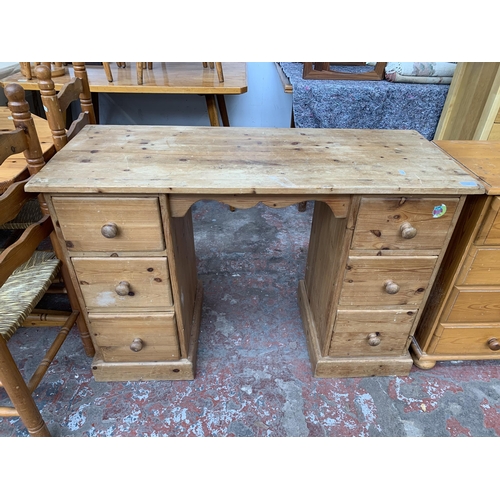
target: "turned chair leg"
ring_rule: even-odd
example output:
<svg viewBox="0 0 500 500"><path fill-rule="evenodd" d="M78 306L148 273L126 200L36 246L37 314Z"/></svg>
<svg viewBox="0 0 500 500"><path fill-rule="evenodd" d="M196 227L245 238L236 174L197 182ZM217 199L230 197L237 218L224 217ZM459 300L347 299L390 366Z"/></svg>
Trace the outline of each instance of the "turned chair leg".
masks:
<svg viewBox="0 0 500 500"><path fill-rule="evenodd" d="M38 408L32 398L31 393L18 368L8 348L4 338L0 335L0 379L12 403L17 410L13 409L9 412L6 408L1 412L0 416L7 417L19 417L32 437L50 437L50 433L44 421Z"/></svg>

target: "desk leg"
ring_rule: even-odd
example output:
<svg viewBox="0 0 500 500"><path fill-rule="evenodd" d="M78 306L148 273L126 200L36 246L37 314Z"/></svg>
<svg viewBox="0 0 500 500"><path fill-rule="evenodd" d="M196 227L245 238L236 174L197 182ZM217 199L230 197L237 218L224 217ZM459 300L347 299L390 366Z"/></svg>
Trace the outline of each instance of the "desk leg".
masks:
<svg viewBox="0 0 500 500"><path fill-rule="evenodd" d="M207 108L211 126L215 126L219 127L220 125L218 110L217 108L215 96L211 94L206 94L205 97L207 105Z"/></svg>

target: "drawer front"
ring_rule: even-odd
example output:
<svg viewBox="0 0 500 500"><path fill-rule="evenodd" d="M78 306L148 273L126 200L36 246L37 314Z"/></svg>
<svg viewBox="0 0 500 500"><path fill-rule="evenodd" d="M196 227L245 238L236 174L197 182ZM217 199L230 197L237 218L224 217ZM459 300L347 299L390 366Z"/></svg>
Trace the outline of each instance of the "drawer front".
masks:
<svg viewBox="0 0 500 500"><path fill-rule="evenodd" d="M173 305L172 295L166 258L156 257L152 258L71 258L74 267L80 288L88 310L124 310L145 308L150 309L162 309Z"/></svg>
<svg viewBox="0 0 500 500"><path fill-rule="evenodd" d="M175 317L173 313L166 313L133 315L89 314L91 332L96 344L100 349L104 361L111 362L156 361L174 361L180 359L180 352Z"/></svg>
<svg viewBox="0 0 500 500"><path fill-rule="evenodd" d="M481 248L473 246L471 250L472 256L472 261L466 261L470 263L464 271L466 273L463 279L457 283L459 284L470 285L487 285L500 286L500 248L494 249Z"/></svg>
<svg viewBox="0 0 500 500"><path fill-rule="evenodd" d="M417 309L392 311L360 310L352 311L340 310L337 315L334 332L331 343L329 356L343 356L401 355L405 349L406 343L417 311Z"/></svg>
<svg viewBox="0 0 500 500"><path fill-rule="evenodd" d="M452 296L456 297L453 304L452 309L445 321L449 323L463 323L496 322L500 323L500 290L466 290L455 288Z"/></svg>
<svg viewBox="0 0 500 500"><path fill-rule="evenodd" d="M500 246L500 197L495 197L492 201L490 209L491 210L490 219L493 219L485 240L484 243L486 245L496 246Z"/></svg>
<svg viewBox="0 0 500 500"><path fill-rule="evenodd" d="M370 249L374 250L389 249L395 250L400 249L440 249L445 241L453 216L460 198L407 198L396 197L392 198L362 198L351 247L353 249ZM442 204L446 205L446 212L440 217L433 217L434 209Z"/></svg>
<svg viewBox="0 0 500 500"><path fill-rule="evenodd" d="M70 251L107 251L111 252L126 251L160 251L165 249L160 210L158 198L109 198L93 197L77 198L55 197L52 200L66 245Z"/></svg>
<svg viewBox="0 0 500 500"><path fill-rule="evenodd" d="M349 257L339 304L343 305L419 305L425 293L437 259L435 256L415 257L406 257L394 256L384 257L379 256L375 257Z"/></svg>
<svg viewBox="0 0 500 500"><path fill-rule="evenodd" d="M444 323L439 326L436 335L440 337L435 349L431 354L456 355L476 355L481 356L490 355L497 355L500 359L500 350L494 350L500 346L500 324L492 325L452 325Z"/></svg>

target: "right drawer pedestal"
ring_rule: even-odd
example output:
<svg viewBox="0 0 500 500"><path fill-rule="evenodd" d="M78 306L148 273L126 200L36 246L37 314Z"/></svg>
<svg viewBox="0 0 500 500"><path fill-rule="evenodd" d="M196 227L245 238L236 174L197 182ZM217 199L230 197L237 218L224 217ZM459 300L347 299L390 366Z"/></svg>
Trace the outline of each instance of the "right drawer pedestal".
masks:
<svg viewBox="0 0 500 500"><path fill-rule="evenodd" d="M299 302L315 377L327 377L408 376L413 364L409 349L412 336L464 201L461 197L379 196L353 197L347 219L336 218L329 208L316 202L305 280L299 285Z"/></svg>

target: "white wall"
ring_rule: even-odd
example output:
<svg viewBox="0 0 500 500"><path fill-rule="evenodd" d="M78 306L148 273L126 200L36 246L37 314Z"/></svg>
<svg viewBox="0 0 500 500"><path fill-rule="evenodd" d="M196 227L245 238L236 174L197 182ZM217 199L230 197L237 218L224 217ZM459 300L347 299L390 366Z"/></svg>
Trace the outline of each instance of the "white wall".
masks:
<svg viewBox="0 0 500 500"><path fill-rule="evenodd" d="M105 124L190 125L210 125L204 96L192 95L188 96L164 94L99 94L100 123ZM291 94L285 94L274 62L247 62L247 73L248 91L240 95L230 95L225 97L230 125L242 127L290 127L292 100ZM5 105L5 97L0 87L0 105ZM0 69L11 67L14 63L0 63Z"/></svg>

